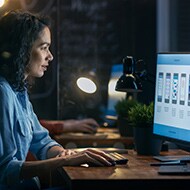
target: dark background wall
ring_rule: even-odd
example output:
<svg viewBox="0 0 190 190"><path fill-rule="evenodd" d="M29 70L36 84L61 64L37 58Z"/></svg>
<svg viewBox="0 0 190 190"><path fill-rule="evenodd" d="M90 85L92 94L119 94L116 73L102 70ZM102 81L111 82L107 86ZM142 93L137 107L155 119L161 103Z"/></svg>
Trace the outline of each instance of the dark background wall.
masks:
<svg viewBox="0 0 190 190"><path fill-rule="evenodd" d="M60 11L60 32L61 34L60 43L60 105L59 110L60 118L84 117L85 116L98 118L102 110L103 112L107 102L107 88L111 67L113 64L122 63L122 59L127 55L131 55L138 59L144 59L147 65L149 72L155 74L156 46L156 1L150 0L145 0L141 1L135 0L104 0L100 1L94 0L89 1L65 1L61 2ZM99 82L99 89L95 96L92 97L81 94L76 90L73 80L78 74L83 72L86 68L87 70L95 69ZM153 100L154 86L145 82L144 83L145 91L138 96L139 101L148 102Z"/></svg>
<svg viewBox="0 0 190 190"><path fill-rule="evenodd" d="M94 117L99 119L107 104L107 87L110 75L111 67L114 64L122 63L122 59L129 54L137 59L143 59L146 63L148 72L155 75L156 51L156 0L90 0L92 1L84 0L49 0L31 1L21 0L19 1L13 1L5 9L20 8L29 10L33 12L38 12L47 14L53 19L52 36L52 52L54 55L54 59L45 76L41 79L37 80L30 97L39 118L54 119L62 119L84 117ZM90 70L95 70L99 83L99 87L97 92L94 97L87 96L76 90L73 79L83 72ZM145 81L143 83L145 91L138 95L138 100L147 103L154 99L154 85Z"/></svg>

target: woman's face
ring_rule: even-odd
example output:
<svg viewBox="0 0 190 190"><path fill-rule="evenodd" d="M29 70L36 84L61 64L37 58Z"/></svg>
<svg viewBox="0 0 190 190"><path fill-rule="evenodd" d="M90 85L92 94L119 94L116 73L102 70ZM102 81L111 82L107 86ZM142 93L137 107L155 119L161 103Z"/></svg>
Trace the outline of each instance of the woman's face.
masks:
<svg viewBox="0 0 190 190"><path fill-rule="evenodd" d="M25 73L25 78L30 77L28 76L35 77L42 77L47 69L48 65L49 67L49 62L53 60L53 57L49 49L51 42L51 36L50 31L48 27L45 27L43 31L40 34L38 39L34 42L31 52L30 60Z"/></svg>

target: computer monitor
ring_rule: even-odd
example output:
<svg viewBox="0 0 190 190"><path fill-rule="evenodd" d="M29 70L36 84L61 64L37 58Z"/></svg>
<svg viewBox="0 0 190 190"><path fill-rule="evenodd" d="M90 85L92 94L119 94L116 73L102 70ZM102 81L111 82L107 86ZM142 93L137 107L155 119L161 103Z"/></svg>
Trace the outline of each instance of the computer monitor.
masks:
<svg viewBox="0 0 190 190"><path fill-rule="evenodd" d="M156 83L155 95L154 112L154 117L153 134L165 140L179 144L186 147L190 147L190 52L188 53L158 53L157 58Z"/></svg>

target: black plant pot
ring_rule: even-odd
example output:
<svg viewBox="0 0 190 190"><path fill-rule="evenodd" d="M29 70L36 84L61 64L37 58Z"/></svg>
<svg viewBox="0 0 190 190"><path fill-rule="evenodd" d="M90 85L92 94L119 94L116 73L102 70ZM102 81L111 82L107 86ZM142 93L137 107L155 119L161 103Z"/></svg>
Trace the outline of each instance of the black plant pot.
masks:
<svg viewBox="0 0 190 190"><path fill-rule="evenodd" d="M162 140L157 138L153 136L153 128L151 127L134 127L134 140L135 148L137 152L137 154L142 155L151 155L155 156L160 154L161 149L162 145Z"/></svg>
<svg viewBox="0 0 190 190"><path fill-rule="evenodd" d="M119 130L120 135L123 137L133 137L133 128L129 122L127 118L119 117L118 116L117 125L117 126Z"/></svg>

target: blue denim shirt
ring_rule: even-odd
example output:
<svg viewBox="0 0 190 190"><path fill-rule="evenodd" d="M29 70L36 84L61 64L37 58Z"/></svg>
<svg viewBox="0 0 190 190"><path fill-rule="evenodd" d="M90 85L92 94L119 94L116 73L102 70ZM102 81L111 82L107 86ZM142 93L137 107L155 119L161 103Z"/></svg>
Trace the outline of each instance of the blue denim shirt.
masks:
<svg viewBox="0 0 190 190"><path fill-rule="evenodd" d="M12 185L21 182L19 178L20 172L22 165L26 158L28 151L31 151L37 158L42 160L46 159L46 155L49 148L56 145L61 146L50 138L48 131L40 125L37 117L34 112L31 104L28 97L27 90L23 92L16 92L3 77L0 76L0 184L7 184Z"/></svg>

